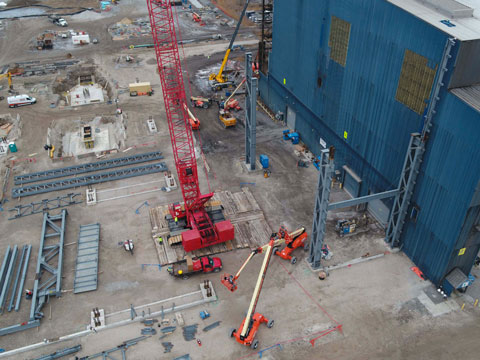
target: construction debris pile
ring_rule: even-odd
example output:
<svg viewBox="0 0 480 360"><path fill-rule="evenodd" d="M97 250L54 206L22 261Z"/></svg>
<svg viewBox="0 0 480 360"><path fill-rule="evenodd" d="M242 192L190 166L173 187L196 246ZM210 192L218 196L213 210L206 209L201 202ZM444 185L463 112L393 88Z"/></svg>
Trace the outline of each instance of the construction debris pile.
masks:
<svg viewBox="0 0 480 360"><path fill-rule="evenodd" d="M65 70L67 67L78 64L81 61L77 60L65 60L48 63L42 63L37 60L30 61L20 62L16 63L9 67L9 71L17 76L34 76L55 73L60 70Z"/></svg>
<svg viewBox="0 0 480 360"><path fill-rule="evenodd" d="M108 28L108 31L112 37L112 40L123 40L145 36L151 36L151 27L148 18L140 18L133 21L127 17L114 24Z"/></svg>

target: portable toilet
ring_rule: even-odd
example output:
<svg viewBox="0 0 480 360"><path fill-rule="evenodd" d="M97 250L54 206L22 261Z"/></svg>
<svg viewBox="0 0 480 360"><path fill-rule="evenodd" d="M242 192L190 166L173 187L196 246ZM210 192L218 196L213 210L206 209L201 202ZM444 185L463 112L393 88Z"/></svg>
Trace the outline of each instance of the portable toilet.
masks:
<svg viewBox="0 0 480 360"><path fill-rule="evenodd" d="M267 169L269 166L269 159L267 155L262 154L259 156L260 162L261 164L264 169Z"/></svg>
<svg viewBox="0 0 480 360"><path fill-rule="evenodd" d="M14 142L10 142L9 145L10 152L14 153L18 151L18 150L15 143Z"/></svg>

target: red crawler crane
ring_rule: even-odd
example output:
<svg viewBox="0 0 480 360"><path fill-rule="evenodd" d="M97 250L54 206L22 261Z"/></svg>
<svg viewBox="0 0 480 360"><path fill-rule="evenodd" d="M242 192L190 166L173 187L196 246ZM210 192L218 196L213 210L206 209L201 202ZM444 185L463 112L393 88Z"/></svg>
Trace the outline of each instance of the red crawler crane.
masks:
<svg viewBox="0 0 480 360"><path fill-rule="evenodd" d="M191 229L182 233L182 244L186 252L234 239L234 228L230 221L221 221L213 224L203 205L215 194L211 193L202 195L199 188L199 184L192 132L188 119L188 115L185 109L186 99L183 77L172 8L169 0L147 0L154 45L165 105L168 124L176 168L184 201L184 208L179 204L172 204L169 209L171 216L175 218L186 218L187 226Z"/></svg>

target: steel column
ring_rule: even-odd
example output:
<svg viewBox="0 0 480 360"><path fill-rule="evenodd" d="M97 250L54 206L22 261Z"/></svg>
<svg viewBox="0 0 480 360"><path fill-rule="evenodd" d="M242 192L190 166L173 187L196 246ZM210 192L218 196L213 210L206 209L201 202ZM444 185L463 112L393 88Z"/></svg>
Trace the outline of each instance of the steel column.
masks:
<svg viewBox="0 0 480 360"><path fill-rule="evenodd" d="M0 313L3 313L4 307L7 297L8 292L13 274L13 269L16 261L18 249L17 245L15 245L12 252L10 259L10 261L4 282L3 287L1 291L0 298Z"/></svg>
<svg viewBox="0 0 480 360"><path fill-rule="evenodd" d="M20 276L21 271L23 262L27 248L25 244L22 249L22 253L19 261L16 273L15 279L12 290L11 298L8 307L8 312L12 311L14 299L17 292L17 287Z"/></svg>
<svg viewBox="0 0 480 360"><path fill-rule="evenodd" d="M18 312L19 310L23 292L23 288L25 281L27 273L32 246L33 245L28 245L27 251L24 262L23 267L22 275L17 296L15 307L15 311Z"/></svg>
<svg viewBox="0 0 480 360"><path fill-rule="evenodd" d="M443 80L445 74L448 70L447 64L451 56L451 50L455 43L455 39L449 38L446 43L444 50L442 59L434 83L432 92L425 117L422 134L416 133L412 134L407 152L398 187L399 191L395 199L388 223L385 240L391 247L401 247L403 243L401 236L407 213L415 188L417 178L424 155L433 117L436 111L437 102L440 100L439 95L441 89L444 85Z"/></svg>
<svg viewBox="0 0 480 360"><path fill-rule="evenodd" d="M41 324L39 320L33 320L35 321L30 321L19 324L14 325L0 329L0 336L2 336L14 333L28 329L35 327L37 327Z"/></svg>
<svg viewBox="0 0 480 360"><path fill-rule="evenodd" d="M51 360L60 358L68 355L73 354L81 350L82 346L80 345L76 345L76 346L60 350L48 355L42 356L41 357L34 359L37 360Z"/></svg>
<svg viewBox="0 0 480 360"><path fill-rule="evenodd" d="M2 266L0 270L0 292L3 287L3 286L5 279L6 272L8 268L10 257L10 253L11 249L9 244L5 253L3 263L2 261Z"/></svg>
<svg viewBox="0 0 480 360"><path fill-rule="evenodd" d="M329 199L331 187L331 183L334 172L334 147L322 150L321 153L319 167L319 175L318 184L315 197L315 203L312 232L309 247L309 256L308 260L313 269L318 269L321 265L322 247L325 233Z"/></svg>
<svg viewBox="0 0 480 360"><path fill-rule="evenodd" d="M256 162L256 109L257 95L258 79L253 76L252 61L252 53L246 53L245 56L246 97L245 104L245 163L250 170L255 170Z"/></svg>

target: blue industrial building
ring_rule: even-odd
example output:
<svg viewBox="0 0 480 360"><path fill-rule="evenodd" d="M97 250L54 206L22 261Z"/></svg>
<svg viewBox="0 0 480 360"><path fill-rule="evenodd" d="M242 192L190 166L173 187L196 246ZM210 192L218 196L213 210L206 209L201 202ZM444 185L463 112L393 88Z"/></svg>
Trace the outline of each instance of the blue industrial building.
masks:
<svg viewBox="0 0 480 360"><path fill-rule="evenodd" d="M400 247L434 284L441 285L447 275L456 267L468 275L480 248L480 65L480 2L476 0L275 0L274 5L273 42L268 61L268 73L262 74L259 85L259 96L273 112L283 117L289 127L299 133L302 140L316 156L324 147L335 146L335 168L340 171L346 190L355 197L397 188L405 159L411 134L422 131L425 115L448 39L455 39L436 105L428 140L406 219L402 229ZM392 200L377 200L367 206L382 224L387 223Z"/></svg>

